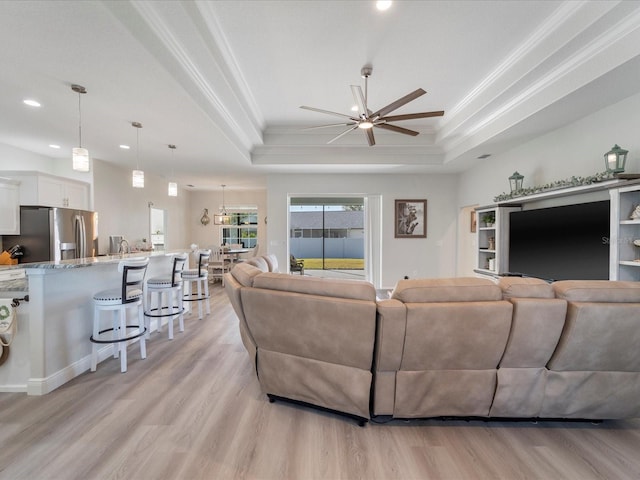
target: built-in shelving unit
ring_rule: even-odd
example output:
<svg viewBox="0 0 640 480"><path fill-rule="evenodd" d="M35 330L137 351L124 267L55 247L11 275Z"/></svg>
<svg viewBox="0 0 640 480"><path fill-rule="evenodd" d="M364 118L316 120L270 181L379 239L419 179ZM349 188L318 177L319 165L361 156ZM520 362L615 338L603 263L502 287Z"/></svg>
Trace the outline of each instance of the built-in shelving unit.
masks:
<svg viewBox="0 0 640 480"><path fill-rule="evenodd" d="M576 203L579 203L579 196L588 193L608 190L610 197L610 236L602 241L608 241L610 247L609 280L640 281L640 247L634 245L634 240L640 240L640 219L631 218L632 213L640 204L640 179L635 175L628 176L587 185L560 189L499 202L492 206L477 207L476 212L478 221L477 234L477 257L476 272L481 275L495 276L509 271L509 212L520 209L528 203L562 197L576 196ZM487 226L482 223L481 218L486 212L495 212L495 225ZM495 248L489 248L489 240L492 236L495 240Z"/></svg>
<svg viewBox="0 0 640 480"><path fill-rule="evenodd" d="M640 240L640 219L632 219L631 215L640 204L640 185L636 184L610 190L611 206L610 217L611 221L610 236L610 280L621 280L640 281L640 247L634 245L634 240Z"/></svg>
<svg viewBox="0 0 640 480"><path fill-rule="evenodd" d="M520 208L512 206L508 207L498 206L492 206L490 207L480 207L476 209L477 227L477 237L476 241L477 249L476 272L480 274L494 275L508 271L508 249L509 213ZM487 215L493 215L494 221L491 225L482 220Z"/></svg>

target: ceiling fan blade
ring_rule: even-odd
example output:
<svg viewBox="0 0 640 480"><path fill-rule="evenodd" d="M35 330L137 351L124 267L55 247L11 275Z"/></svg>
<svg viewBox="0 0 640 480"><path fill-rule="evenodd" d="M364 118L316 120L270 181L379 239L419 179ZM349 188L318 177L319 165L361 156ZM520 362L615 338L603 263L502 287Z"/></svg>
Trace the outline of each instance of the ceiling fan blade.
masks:
<svg viewBox="0 0 640 480"><path fill-rule="evenodd" d="M373 126L380 128L408 135L415 136L419 134L419 132L412 130L411 130L393 125L387 124L376 124Z"/></svg>
<svg viewBox="0 0 640 480"><path fill-rule="evenodd" d="M326 143L329 144L330 144L337 140L348 133L352 131L358 127L357 124L356 125L343 132Z"/></svg>
<svg viewBox="0 0 640 480"><path fill-rule="evenodd" d="M369 146L374 146L375 144L375 140L373 132L371 128L364 130L366 135Z"/></svg>
<svg viewBox="0 0 640 480"><path fill-rule="evenodd" d="M394 110L427 93L427 92L420 88L397 100L375 112L370 116L376 118L382 117Z"/></svg>
<svg viewBox="0 0 640 480"><path fill-rule="evenodd" d="M366 103L362 90L360 86L352 85L351 84L351 88L355 103L357 105L359 114L362 118L367 118L368 114Z"/></svg>
<svg viewBox="0 0 640 480"><path fill-rule="evenodd" d="M331 127L346 126L357 125L357 123L355 122L350 122L348 123L340 123L323 125L307 127L302 128L301 130L309 130L327 128Z"/></svg>
<svg viewBox="0 0 640 480"><path fill-rule="evenodd" d="M300 106L301 109L304 109L321 113L347 118L354 121L358 121L359 119L352 117L352 116L336 112L329 111L312 107L306 106Z"/></svg>
<svg viewBox="0 0 640 480"><path fill-rule="evenodd" d="M395 121L408 120L413 119L435 117L444 116L444 111L433 111L431 112L427 112L408 114L392 116L383 117L378 119L377 121L388 121L386 122Z"/></svg>

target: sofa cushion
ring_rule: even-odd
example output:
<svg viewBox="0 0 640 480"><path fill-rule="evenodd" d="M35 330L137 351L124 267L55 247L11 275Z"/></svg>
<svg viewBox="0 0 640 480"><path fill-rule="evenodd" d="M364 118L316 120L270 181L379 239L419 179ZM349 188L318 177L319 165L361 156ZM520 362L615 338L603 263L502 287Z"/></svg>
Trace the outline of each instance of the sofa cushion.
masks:
<svg viewBox="0 0 640 480"><path fill-rule="evenodd" d="M254 257L249 259L241 263L247 263L254 266L258 268L263 272L269 272L270 270L269 265L265 259L261 257Z"/></svg>
<svg viewBox="0 0 640 480"><path fill-rule="evenodd" d="M376 294L375 289L371 283L365 281L355 280L344 280L317 278L311 277L293 276L288 274L271 272L262 274L254 278L253 287L299 293L350 299L364 300L376 302Z"/></svg>
<svg viewBox="0 0 640 480"><path fill-rule="evenodd" d="M247 262L243 262L236 265L230 272L235 279L244 287L252 287L255 277L263 272L261 269Z"/></svg>
<svg viewBox="0 0 640 480"><path fill-rule="evenodd" d="M555 294L553 288L549 283L537 278L509 277L501 277L498 283L503 293L504 299L519 298L555 298Z"/></svg>
<svg viewBox="0 0 640 480"><path fill-rule="evenodd" d="M640 283L627 281L589 280L568 280L554 282L552 285L557 297L570 301L620 303L640 303Z"/></svg>
<svg viewBox="0 0 640 480"><path fill-rule="evenodd" d="M399 300L405 303L450 302L497 301L502 299L502 292L499 286L487 279L468 277L459 278L399 280L390 298Z"/></svg>
<svg viewBox="0 0 640 480"><path fill-rule="evenodd" d="M268 271L271 272L279 272L279 270L277 258L274 254L266 254L268 255L263 255L262 257L266 262L268 266Z"/></svg>

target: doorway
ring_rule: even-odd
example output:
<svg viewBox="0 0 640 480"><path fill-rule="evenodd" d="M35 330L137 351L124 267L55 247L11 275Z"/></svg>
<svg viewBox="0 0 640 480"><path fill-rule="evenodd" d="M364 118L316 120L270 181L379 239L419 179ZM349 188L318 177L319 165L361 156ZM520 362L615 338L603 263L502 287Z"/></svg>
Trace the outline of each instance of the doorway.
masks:
<svg viewBox="0 0 640 480"><path fill-rule="evenodd" d="M167 243L166 230L166 210L164 209L155 208L150 205L150 237L152 248L153 246L154 251L165 251Z"/></svg>

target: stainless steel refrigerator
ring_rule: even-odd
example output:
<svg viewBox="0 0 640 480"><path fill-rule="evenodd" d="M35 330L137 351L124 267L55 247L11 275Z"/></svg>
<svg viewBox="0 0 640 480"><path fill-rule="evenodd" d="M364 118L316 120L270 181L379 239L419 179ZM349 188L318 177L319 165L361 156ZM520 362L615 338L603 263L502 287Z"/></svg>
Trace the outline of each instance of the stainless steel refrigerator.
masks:
<svg viewBox="0 0 640 480"><path fill-rule="evenodd" d="M21 206L20 211L20 235L3 237L3 245L22 245L24 253L19 263L61 260L98 256L98 214L94 212L72 209L29 206Z"/></svg>

